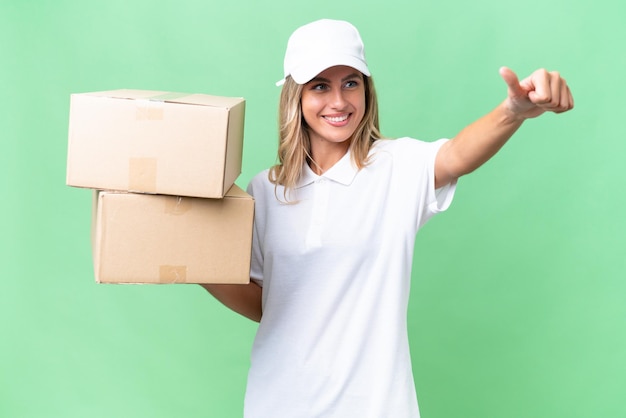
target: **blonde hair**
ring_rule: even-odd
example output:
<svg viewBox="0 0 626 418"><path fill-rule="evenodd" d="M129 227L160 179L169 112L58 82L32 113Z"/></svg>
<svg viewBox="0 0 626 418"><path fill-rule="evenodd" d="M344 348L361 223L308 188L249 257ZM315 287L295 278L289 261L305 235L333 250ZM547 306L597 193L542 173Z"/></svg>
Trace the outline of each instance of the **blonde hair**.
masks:
<svg viewBox="0 0 626 418"><path fill-rule="evenodd" d="M279 104L279 134L278 163L269 170L269 180L276 186L284 186L284 200L289 201L288 194L294 190L302 174L303 165L310 159L311 149L309 133L302 114L301 101L302 91L305 85L297 84L289 75L286 79L282 89ZM350 149L352 161L359 170L369 163L368 155L372 144L377 140L382 138L379 127L378 104L373 78L363 75L365 90L365 112L350 141Z"/></svg>

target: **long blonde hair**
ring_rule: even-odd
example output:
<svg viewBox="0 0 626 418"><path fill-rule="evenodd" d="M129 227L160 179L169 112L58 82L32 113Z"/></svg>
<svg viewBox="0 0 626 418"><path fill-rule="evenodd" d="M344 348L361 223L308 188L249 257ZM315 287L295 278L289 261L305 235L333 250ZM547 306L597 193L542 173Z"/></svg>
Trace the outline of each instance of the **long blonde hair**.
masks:
<svg viewBox="0 0 626 418"><path fill-rule="evenodd" d="M287 196L296 186L302 174L303 165L310 159L311 149L309 133L303 118L301 103L302 92L304 85L297 84L291 77L287 77L282 88L279 104L279 134L278 163L269 170L269 179L274 185L284 186L284 201L289 201ZM350 140L350 149L352 161L359 170L368 164L368 154L373 143L377 140L382 138L379 127L378 104L374 83L371 77L363 75L365 90L365 99L366 107L364 115Z"/></svg>

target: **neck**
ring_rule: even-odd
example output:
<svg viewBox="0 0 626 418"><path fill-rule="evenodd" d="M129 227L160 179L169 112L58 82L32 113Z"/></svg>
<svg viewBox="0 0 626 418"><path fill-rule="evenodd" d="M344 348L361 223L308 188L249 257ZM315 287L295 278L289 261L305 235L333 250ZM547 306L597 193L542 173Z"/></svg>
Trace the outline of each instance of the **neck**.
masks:
<svg viewBox="0 0 626 418"><path fill-rule="evenodd" d="M312 141L311 146L311 154L309 157L309 167L318 175L322 175L339 161L347 152L349 148L349 141L345 141L340 143L320 142L322 143Z"/></svg>

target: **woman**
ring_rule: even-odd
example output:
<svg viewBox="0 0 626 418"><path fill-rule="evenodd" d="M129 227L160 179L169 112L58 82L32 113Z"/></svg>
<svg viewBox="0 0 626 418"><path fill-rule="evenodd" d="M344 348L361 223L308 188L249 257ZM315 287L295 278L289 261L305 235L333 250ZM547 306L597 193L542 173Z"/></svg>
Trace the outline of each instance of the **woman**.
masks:
<svg viewBox="0 0 626 418"><path fill-rule="evenodd" d="M499 72L508 86L508 97L490 113L464 129L454 138L430 143L408 138L389 140L380 138L376 94L359 33L350 23L323 19L298 28L288 40L280 104L279 164L253 178L248 189L256 201L251 283L246 286L205 286L215 297L234 310L260 323L254 343L245 404L245 417L394 417L419 417L411 366L406 319L415 233L432 216L449 208L458 178L478 168L502 147L523 121L548 111L563 112L573 108L573 99L566 83L557 73L538 70L522 82L506 67Z"/></svg>

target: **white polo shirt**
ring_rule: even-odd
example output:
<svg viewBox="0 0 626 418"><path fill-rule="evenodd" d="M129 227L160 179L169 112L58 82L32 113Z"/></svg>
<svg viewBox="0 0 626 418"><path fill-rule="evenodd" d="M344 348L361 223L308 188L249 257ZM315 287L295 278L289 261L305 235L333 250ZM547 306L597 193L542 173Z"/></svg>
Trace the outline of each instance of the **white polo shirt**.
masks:
<svg viewBox="0 0 626 418"><path fill-rule="evenodd" d="M263 314L253 346L245 403L245 418L352 418L417 418L419 414L412 372L407 329L407 311L415 237L419 228L435 214L449 208L457 183L434 190L434 164L436 153L446 139L430 143L408 138L377 141L371 150L372 162L360 171L355 168L348 153L322 176L318 176L307 166L293 196L299 202L290 204L282 202L283 188L269 182L267 170L255 176L247 190L256 200L251 279L263 286Z"/></svg>

